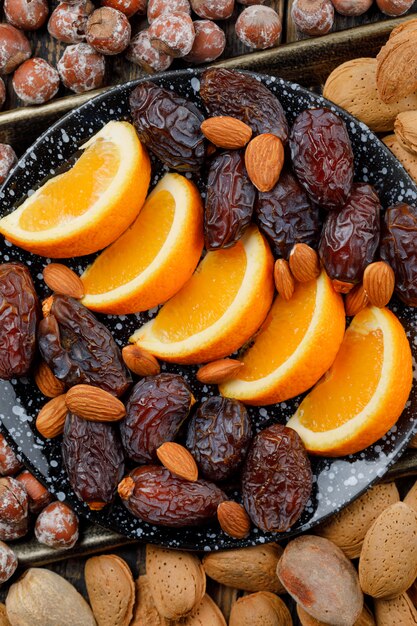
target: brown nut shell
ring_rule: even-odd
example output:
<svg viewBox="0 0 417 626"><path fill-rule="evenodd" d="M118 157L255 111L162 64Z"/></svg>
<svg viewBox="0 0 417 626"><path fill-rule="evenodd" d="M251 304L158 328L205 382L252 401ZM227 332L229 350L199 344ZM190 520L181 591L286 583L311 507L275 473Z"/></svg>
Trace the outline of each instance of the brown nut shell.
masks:
<svg viewBox="0 0 417 626"><path fill-rule="evenodd" d="M239 598L232 606L230 617L229 626L292 626L293 622L289 611L286 605L281 598L270 592L259 592Z"/></svg>
<svg viewBox="0 0 417 626"><path fill-rule="evenodd" d="M89 598L98 626L128 626L132 619L135 600L135 585L130 569L124 560L117 556L111 554L94 557L87 560L85 567L85 579Z"/></svg>

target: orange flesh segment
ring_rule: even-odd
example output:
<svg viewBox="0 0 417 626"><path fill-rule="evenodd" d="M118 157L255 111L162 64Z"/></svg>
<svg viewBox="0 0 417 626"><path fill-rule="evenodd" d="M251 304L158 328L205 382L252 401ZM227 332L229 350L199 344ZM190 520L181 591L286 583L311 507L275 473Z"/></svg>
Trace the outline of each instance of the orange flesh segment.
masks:
<svg viewBox="0 0 417 626"><path fill-rule="evenodd" d="M105 293L122 285L135 278L148 267L160 251L165 242L173 223L176 205L173 195L168 191L164 190L159 192L146 202L138 217L130 228L113 244L100 255L95 262L93 272L88 272L83 280L86 291L89 295Z"/></svg>
<svg viewBox="0 0 417 626"><path fill-rule="evenodd" d="M244 362L244 366L239 372L239 379L247 381L256 380L264 377L273 372L287 360L294 352L306 334L315 310L316 293L317 285L316 281L311 281L307 283L297 283L294 294L290 300L286 302L282 297L277 297L265 322L256 338L255 343L240 360Z"/></svg>
<svg viewBox="0 0 417 626"><path fill-rule="evenodd" d="M200 264L192 277L180 291L164 305L155 319L152 331L161 342L171 342L180 341L205 329L215 323L227 310L232 303L241 285L246 269L246 254L242 243L238 242L235 246L227 249L209 252Z"/></svg>
<svg viewBox="0 0 417 626"><path fill-rule="evenodd" d="M27 231L36 232L49 229L64 224L85 213L108 187L118 170L120 162L120 155L113 142L100 139L84 151L72 168L63 174L57 176L46 183L44 188L34 202L22 213L19 223L21 228Z"/></svg>
<svg viewBox="0 0 417 626"><path fill-rule="evenodd" d="M365 334L352 331L348 329L334 363L318 385L309 394L303 401L303 413L300 417L301 424L316 432L328 431L343 425L363 410L373 396L380 379L383 361L384 343L382 330L372 330ZM308 419L304 419L304 415L308 415Z"/></svg>

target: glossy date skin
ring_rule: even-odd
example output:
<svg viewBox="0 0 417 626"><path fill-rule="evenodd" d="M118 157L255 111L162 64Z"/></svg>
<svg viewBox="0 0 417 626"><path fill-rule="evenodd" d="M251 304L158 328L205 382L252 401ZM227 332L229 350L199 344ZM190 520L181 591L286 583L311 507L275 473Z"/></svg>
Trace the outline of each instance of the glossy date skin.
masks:
<svg viewBox="0 0 417 626"><path fill-rule="evenodd" d="M101 323L95 317L89 310L76 300L67 296L54 295L49 314L40 322L38 332L39 349L44 359L58 379L63 381L69 386L83 383L95 385L117 396L121 396L129 387L132 381L130 374L123 362L120 350L116 344L109 330Z"/></svg>
<svg viewBox="0 0 417 626"><path fill-rule="evenodd" d="M380 221L381 207L379 199L373 187L364 183L356 183L344 208L337 212L335 211L329 212L323 227L319 248L320 258L330 278L346 282L356 283L360 281L366 266L374 260L377 252L380 239Z"/></svg>
<svg viewBox="0 0 417 626"><path fill-rule="evenodd" d="M244 162L244 152L236 150L220 154L213 159L210 165L207 184L207 192L205 208L204 233L205 245L207 250L214 250L233 246L241 237L251 221L256 194L255 189L247 174Z"/></svg>
<svg viewBox="0 0 417 626"><path fill-rule="evenodd" d="M312 203L307 194L290 171L285 169L281 174L278 182L272 190L267 192L259 192L255 206L256 219L260 229L267 238L272 248L275 257L287 259L295 243L305 243L315 248L318 242L321 227L318 207Z"/></svg>
<svg viewBox="0 0 417 626"><path fill-rule="evenodd" d="M205 155L205 139L200 127L205 118L198 108L189 100L158 86L150 81L145 81L136 87L130 95L130 106L134 125L140 139L149 150L166 165L178 171L199 171L204 161Z"/></svg>
<svg viewBox="0 0 417 626"><path fill-rule="evenodd" d="M124 419L120 424L122 442L126 455L131 459L139 463L144 464L157 461L156 449L165 442L174 440L183 422L187 418L194 399L190 389L181 376L174 374L158 374L160 375L146 377L136 384L128 400L126 408L127 413Z"/></svg>
<svg viewBox="0 0 417 626"><path fill-rule="evenodd" d="M381 258L392 266L395 274L395 290L400 299L409 306L417 307L417 209L405 203L400 203L387 209L382 226L380 253Z"/></svg>
<svg viewBox="0 0 417 626"><path fill-rule="evenodd" d="M351 190L354 172L352 147L345 123L341 118L326 108L305 110L297 116L291 130L289 143L293 168L298 179L313 201L321 207L328 209L339 209L343 207L347 200Z"/></svg>
<svg viewBox="0 0 417 626"><path fill-rule="evenodd" d="M149 523L172 527L180 527L201 525L209 521L216 516L217 508L220 503L227 499L226 494L218 487L212 483L202 480L192 482L176 477L165 468L160 466L149 465L134 469L129 476L133 482L129 493L122 495L123 491L119 484L119 492L126 507L133 515Z"/></svg>
<svg viewBox="0 0 417 626"><path fill-rule="evenodd" d="M28 268L20 263L7 263L0 265L0 379L9 379L15 376L22 376L28 373L32 365L36 350L36 331L40 316L40 306Z"/></svg>
<svg viewBox="0 0 417 626"><path fill-rule="evenodd" d="M283 532L287 530L297 521L305 507L311 494L312 484L312 473L309 458L300 437L295 431L280 424L276 424L260 432L254 439L246 460L242 475L242 492L244 505L253 523L263 531L274 532Z"/></svg>
<svg viewBox="0 0 417 626"><path fill-rule="evenodd" d="M202 404L192 418L189 425L187 436L186 445L196 461L200 471L205 478L215 481L226 480L236 473L244 461L252 438L252 428L249 416L245 407L241 402L223 397L211 397Z"/></svg>
<svg viewBox="0 0 417 626"><path fill-rule="evenodd" d="M232 116L248 124L252 129L254 134L269 133L275 134L285 144L288 139L288 125L284 111L278 98L264 85L251 75L232 70L212 68L203 73L201 81L200 94L210 116Z"/></svg>
<svg viewBox="0 0 417 626"><path fill-rule="evenodd" d="M99 510L113 501L116 492L117 486L124 473L124 459L122 447L115 427L109 423L87 421L73 414L69 414L66 420L62 444L62 453L64 465L72 488L80 500L87 503L92 510Z"/></svg>

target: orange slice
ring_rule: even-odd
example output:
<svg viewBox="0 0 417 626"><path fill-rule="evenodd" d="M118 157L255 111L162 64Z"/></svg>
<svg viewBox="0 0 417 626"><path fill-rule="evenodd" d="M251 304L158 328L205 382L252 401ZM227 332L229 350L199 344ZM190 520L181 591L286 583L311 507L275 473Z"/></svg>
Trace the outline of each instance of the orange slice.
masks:
<svg viewBox="0 0 417 626"><path fill-rule="evenodd" d="M340 295L335 292L327 275L323 270L321 275L315 280L304 283L297 283L292 298L286 302L281 296L277 297L266 320L255 339L254 345L238 358L245 363L236 377L220 385L220 391L225 396L237 399L247 404L264 405L284 401L305 391L315 384L331 365L341 344L345 328L345 317L343 301Z"/></svg>
<svg viewBox="0 0 417 626"><path fill-rule="evenodd" d="M237 244L230 248L208 252L191 278L177 294L163 306L155 318L136 331L130 340L158 357L177 363L199 363L224 357L242 346L255 332L263 322L272 302L274 288L273 281L273 258L266 240L255 226L251 226Z"/></svg>
<svg viewBox="0 0 417 626"><path fill-rule="evenodd" d="M412 359L410 346L404 329L394 314L387 309L368 307L355 316L345 334L344 339L333 365L318 384L303 400L294 416L289 420L288 425L298 432L309 452L329 456L337 456L355 453L367 447L387 433L401 415L411 390L412 378Z"/></svg>
<svg viewBox="0 0 417 626"><path fill-rule="evenodd" d="M149 196L135 222L112 245L102 252L81 277L85 290L84 305L95 311L116 314L125 314L146 310L164 302L174 295L190 278L198 263L203 247L203 208L200 194L194 184L186 178L178 174L171 173L165 175Z"/></svg>
<svg viewBox="0 0 417 626"><path fill-rule="evenodd" d="M84 151L70 170L49 180L30 196L13 212L0 220L0 232L10 241L18 246L36 254L58 258L80 256L100 250L114 241L135 219L145 200L150 180L150 162L147 152L140 142L133 126L126 122L110 122L83 146Z"/></svg>

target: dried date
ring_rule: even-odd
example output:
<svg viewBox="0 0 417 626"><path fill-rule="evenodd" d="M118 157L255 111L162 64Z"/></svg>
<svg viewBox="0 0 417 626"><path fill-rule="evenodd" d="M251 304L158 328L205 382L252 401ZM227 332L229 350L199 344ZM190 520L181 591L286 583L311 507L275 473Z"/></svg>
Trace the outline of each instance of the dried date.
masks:
<svg viewBox="0 0 417 626"><path fill-rule="evenodd" d="M70 386L83 383L97 386L117 396L121 396L128 388L132 382L130 374L123 362L121 352L108 329L96 319L94 315L79 302L67 296L53 295L52 302L49 312L39 325L38 334L39 348L42 356L57 378Z"/></svg>
<svg viewBox="0 0 417 626"><path fill-rule="evenodd" d="M289 143L294 171L299 181L315 203L324 208L331 209L342 208L346 202L351 190L354 172L353 163L353 152L349 136L344 121L337 115L325 108L318 108L305 110L297 116L291 130Z"/></svg>
<svg viewBox="0 0 417 626"><path fill-rule="evenodd" d="M400 203L387 209L382 226L380 253L381 258L391 265L395 274L395 290L400 299L409 306L417 307L417 209L405 203Z"/></svg>
<svg viewBox="0 0 417 626"><path fill-rule="evenodd" d="M254 524L264 531L273 532L282 532L287 530L297 521L305 507L310 496L312 487L312 473L309 458L300 437L294 430L279 424L274 425L260 432L254 439L246 460L242 475L242 492L244 505Z"/></svg>
<svg viewBox="0 0 417 626"><path fill-rule="evenodd" d="M187 418L194 399L190 389L183 378L179 375L169 373L146 377L134 386L126 407L127 415L120 424L120 429L123 447L127 456L136 462L144 464L157 461L156 449L165 442L174 440L183 422Z"/></svg>
<svg viewBox="0 0 417 626"><path fill-rule="evenodd" d="M373 261L378 248L380 237L380 219L381 207L379 199L373 187L364 183L357 183L352 186L352 191L344 208L337 212L329 212L323 227L319 248L320 258L329 276L339 281L355 283L359 282L367 265Z"/></svg>
<svg viewBox="0 0 417 626"><path fill-rule="evenodd" d="M237 150L223 153L214 158L210 165L207 184L207 194L205 208L205 222L204 226L205 246L208 250L231 247L239 240L250 223L253 211L256 193L253 185L249 179L245 168L243 152Z"/></svg>
<svg viewBox="0 0 417 626"><path fill-rule="evenodd" d="M255 214L259 227L270 242L274 255L279 258L287 259L294 245L298 243L305 243L315 248L318 242L321 227L318 207L311 202L307 194L290 171L286 170L281 174L278 182L271 191L258 193L258 197L255 206Z"/></svg>
<svg viewBox="0 0 417 626"><path fill-rule="evenodd" d="M186 445L195 459L202 474L209 480L220 481L228 479L240 468L246 456L252 437L252 429L250 419L246 409L242 403L236 400L220 397L212 397L204 402L192 418L189 425L187 436Z"/></svg>
<svg viewBox="0 0 417 626"><path fill-rule="evenodd" d="M111 503L116 493L117 486L124 473L124 460L122 447L115 427L109 423L87 421L73 414L69 414L66 420L62 444L62 452L63 462L72 488L79 499L87 503L91 510L100 510L106 505Z"/></svg>
<svg viewBox="0 0 417 626"><path fill-rule="evenodd" d="M145 81L136 87L130 95L130 107L134 124L140 139L152 153L167 166L179 171L198 171L202 166L205 156L205 138L201 131L201 125L204 120L204 116L196 106L189 100L171 91L164 89L149 81Z"/></svg>
<svg viewBox="0 0 417 626"><path fill-rule="evenodd" d="M36 330L40 315L40 306L28 268L20 263L8 263L0 265L0 379L9 379L15 376L22 376L28 373L32 365L36 349Z"/></svg>
<svg viewBox="0 0 417 626"><path fill-rule="evenodd" d="M214 484L203 480L192 482L176 477L163 467L150 465L134 469L120 484L118 490L125 506L133 515L149 523L172 527L193 526L203 524L216 516L218 505L227 498L224 492Z"/></svg>
<svg viewBox="0 0 417 626"><path fill-rule="evenodd" d="M288 123L282 105L276 96L264 85L251 75L233 70L210 68L203 73L201 81L200 94L207 110L211 116L232 116L248 124L255 134L268 133L276 134L285 144L288 139Z"/></svg>

